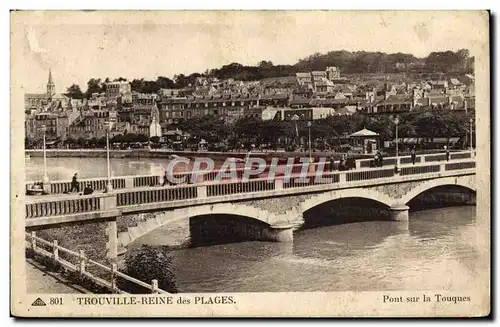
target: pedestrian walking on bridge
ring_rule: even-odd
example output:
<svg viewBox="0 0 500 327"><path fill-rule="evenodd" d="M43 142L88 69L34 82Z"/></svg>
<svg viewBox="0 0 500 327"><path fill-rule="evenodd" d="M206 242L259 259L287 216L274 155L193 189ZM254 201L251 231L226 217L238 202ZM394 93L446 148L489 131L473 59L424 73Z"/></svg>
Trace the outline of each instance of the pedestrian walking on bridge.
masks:
<svg viewBox="0 0 500 327"><path fill-rule="evenodd" d="M77 173L75 173L72 179L71 183L71 187L70 192L73 192L73 190L76 190L76 192L79 192L79 184L77 180Z"/></svg>
<svg viewBox="0 0 500 327"><path fill-rule="evenodd" d="M161 186L163 187L164 186L168 183L168 176L167 171L166 169L163 177L163 182Z"/></svg>

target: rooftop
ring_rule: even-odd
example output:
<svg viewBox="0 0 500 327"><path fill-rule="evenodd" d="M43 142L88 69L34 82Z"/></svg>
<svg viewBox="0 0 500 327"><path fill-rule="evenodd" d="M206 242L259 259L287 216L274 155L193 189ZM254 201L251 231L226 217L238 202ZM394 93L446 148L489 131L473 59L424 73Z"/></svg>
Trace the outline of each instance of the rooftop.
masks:
<svg viewBox="0 0 500 327"><path fill-rule="evenodd" d="M375 132L369 130L365 128L349 135L351 137L359 137L374 136L378 136L379 134Z"/></svg>

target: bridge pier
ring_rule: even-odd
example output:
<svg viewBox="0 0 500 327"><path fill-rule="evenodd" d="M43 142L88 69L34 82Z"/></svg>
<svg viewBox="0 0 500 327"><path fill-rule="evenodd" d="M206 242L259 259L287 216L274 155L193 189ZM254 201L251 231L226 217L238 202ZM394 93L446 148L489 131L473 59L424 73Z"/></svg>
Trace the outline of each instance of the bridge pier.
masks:
<svg viewBox="0 0 500 327"><path fill-rule="evenodd" d="M267 229L263 236L265 241L268 241L286 243L293 242L293 232L295 225L284 225L272 226Z"/></svg>
<svg viewBox="0 0 500 327"><path fill-rule="evenodd" d="M408 221L409 219L409 208L407 205L403 204L396 204L390 207L390 216L391 220L396 221Z"/></svg>
<svg viewBox="0 0 500 327"><path fill-rule="evenodd" d="M115 263L118 257L118 244L117 225L116 218L112 220L107 222L106 230L107 240L106 245L107 251L106 255L110 262Z"/></svg>
<svg viewBox="0 0 500 327"><path fill-rule="evenodd" d="M44 176L42 180L42 193L46 195L51 193L51 186L49 178L46 176Z"/></svg>

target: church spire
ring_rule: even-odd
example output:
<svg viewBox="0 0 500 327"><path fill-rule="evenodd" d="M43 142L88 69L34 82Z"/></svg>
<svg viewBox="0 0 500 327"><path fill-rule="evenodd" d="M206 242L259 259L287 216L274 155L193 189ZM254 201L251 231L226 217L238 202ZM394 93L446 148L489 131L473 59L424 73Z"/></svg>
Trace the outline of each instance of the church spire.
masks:
<svg viewBox="0 0 500 327"><path fill-rule="evenodd" d="M47 94L52 97L55 93L55 85L52 79L51 69L49 69L49 74L47 86Z"/></svg>

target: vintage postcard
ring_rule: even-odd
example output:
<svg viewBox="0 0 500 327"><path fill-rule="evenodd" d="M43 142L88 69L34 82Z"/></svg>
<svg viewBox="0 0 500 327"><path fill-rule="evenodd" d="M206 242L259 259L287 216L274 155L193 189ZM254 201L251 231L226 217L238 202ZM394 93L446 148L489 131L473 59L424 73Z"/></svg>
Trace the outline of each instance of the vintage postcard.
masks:
<svg viewBox="0 0 500 327"><path fill-rule="evenodd" d="M490 314L490 119L489 12L479 11L11 11L11 314L20 317L481 317Z"/></svg>

